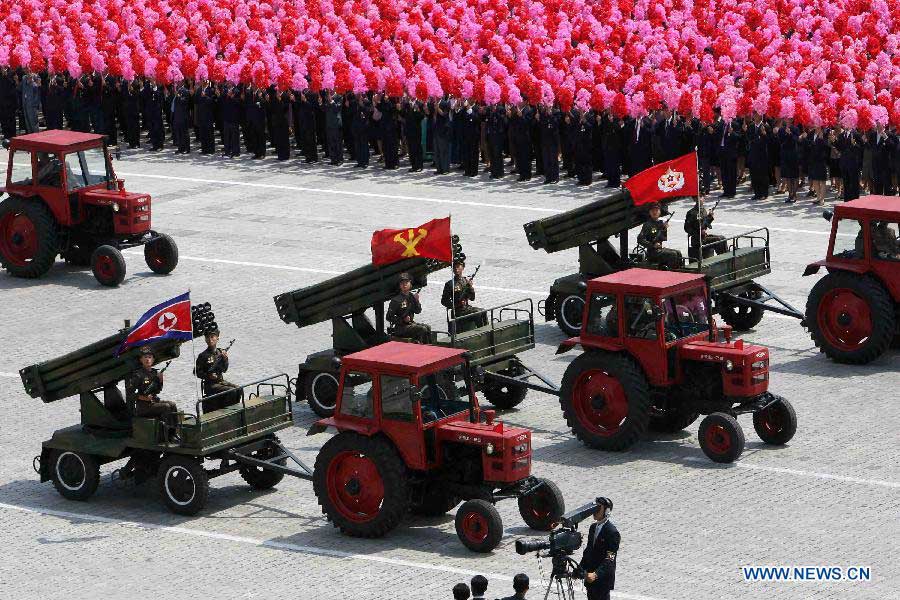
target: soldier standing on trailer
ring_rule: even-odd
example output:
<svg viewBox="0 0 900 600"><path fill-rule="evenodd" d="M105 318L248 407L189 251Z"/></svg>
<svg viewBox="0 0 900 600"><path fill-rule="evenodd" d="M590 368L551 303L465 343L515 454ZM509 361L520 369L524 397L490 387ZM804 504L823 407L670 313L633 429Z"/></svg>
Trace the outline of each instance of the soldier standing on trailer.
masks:
<svg viewBox="0 0 900 600"><path fill-rule="evenodd" d="M400 293L390 301L387 312L386 317L391 326L391 335L403 338L411 338L421 343L426 344L430 342L431 333L430 326L414 323L414 315L421 313L422 309L417 293L411 293L412 277L406 272L400 274L399 281L399 287Z"/></svg>
<svg viewBox="0 0 900 600"><path fill-rule="evenodd" d="M612 510L613 503L610 499L603 497L596 498L597 507L594 517L595 521L589 529L588 538L579 567L584 573L588 600L610 600L610 591L614 589L616 564L616 558L620 544L620 535L617 529L609 519L609 514Z"/></svg>
<svg viewBox="0 0 900 600"><path fill-rule="evenodd" d="M456 333L467 331L486 324L486 316L483 310L468 303L476 298L472 280L464 276L465 260L457 257L453 263L454 277L446 282L442 292L441 304L452 311L452 317L458 319L456 327Z"/></svg>
<svg viewBox="0 0 900 600"><path fill-rule="evenodd" d="M637 238L638 244L646 249L647 258L650 262L654 262L665 268L673 269L682 266L682 256L679 251L663 247L663 242L667 241L667 232L668 224L661 219L661 208L659 203L654 202L649 205L649 218L644 224Z"/></svg>
<svg viewBox="0 0 900 600"><path fill-rule="evenodd" d="M159 394L163 388L163 373L153 368L155 358L152 349L148 346L143 346L139 352L139 359L141 367L132 372L126 379L125 385L127 398L134 400L134 416L139 417L158 417L167 425L168 441L176 443L180 442L176 429L177 421L177 406L172 402L159 400Z"/></svg>
<svg viewBox="0 0 900 600"><path fill-rule="evenodd" d="M240 397L240 389L236 385L225 380L223 376L229 367L229 359L227 351L217 348L219 337L219 329L211 329L205 333L206 349L198 355L195 367L196 376L201 379L204 397L222 393L220 396L202 402L203 413L205 413L239 403ZM223 393L233 389L233 393Z"/></svg>
<svg viewBox="0 0 900 600"><path fill-rule="evenodd" d="M684 229L689 237L689 248L688 253L689 257L695 260L699 260L701 246L715 243L715 246L707 246L703 248L703 258L708 258L714 254L721 254L727 251L725 240L723 236L708 234L707 230L711 228L714 217L713 210L708 211L700 205L699 196L695 201L695 205L687 212L684 223Z"/></svg>

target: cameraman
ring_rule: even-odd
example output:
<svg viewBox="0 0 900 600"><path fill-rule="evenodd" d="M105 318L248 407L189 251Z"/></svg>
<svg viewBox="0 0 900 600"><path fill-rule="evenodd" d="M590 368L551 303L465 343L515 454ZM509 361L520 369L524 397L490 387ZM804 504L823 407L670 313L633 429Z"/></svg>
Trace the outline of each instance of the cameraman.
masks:
<svg viewBox="0 0 900 600"><path fill-rule="evenodd" d="M595 520L589 530L588 540L579 567L584 573L584 577L588 600L610 600L610 590L614 589L616 558L620 542L620 534L608 517L613 507L612 501L604 496L596 499L597 508L593 516Z"/></svg>

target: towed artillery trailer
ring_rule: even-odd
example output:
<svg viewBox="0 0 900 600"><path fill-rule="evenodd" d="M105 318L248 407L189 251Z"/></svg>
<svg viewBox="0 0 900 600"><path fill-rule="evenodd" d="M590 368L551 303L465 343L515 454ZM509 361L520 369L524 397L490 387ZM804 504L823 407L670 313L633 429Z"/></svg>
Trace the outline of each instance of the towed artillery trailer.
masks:
<svg viewBox="0 0 900 600"><path fill-rule="evenodd" d="M806 306L806 323L815 345L831 359L841 363L866 364L884 354L892 344L900 344L900 248L897 238L900 227L900 210L895 197L869 196L837 205L833 211L825 211L824 217L833 223L826 258L808 265L802 275L807 276L818 273L822 266L828 271L811 289Z"/></svg>
<svg viewBox="0 0 900 600"><path fill-rule="evenodd" d="M9 148L8 171L0 192L9 196L0 203L0 263L11 275L26 278L40 278L49 271L58 254L68 263L78 266L90 266L98 282L106 286L118 286L123 280L127 269L121 249L143 246L146 264L156 274L169 274L178 263L178 249L173 239L152 229L150 195L125 191L124 180L116 177L105 139L103 135L59 130L49 130L16 137L2 143Z"/></svg>
<svg viewBox="0 0 900 600"><path fill-rule="evenodd" d="M545 301L539 305L547 321L555 320L562 331L571 337L577 335L581 328L581 317L585 304L585 293L588 280L633 267L656 268L641 253L629 249L629 230L643 223L644 215L634 204L629 192L624 189L610 196L565 212L525 224L524 228L529 246L551 253L577 248L579 253L579 271L555 280ZM768 228L760 228L725 240L727 251L712 257L704 257L701 250L698 260L685 259L680 271L703 274L706 278L713 302L713 308L727 324L740 331L752 328L758 324L766 310L802 319L803 314L755 280L771 272ZM717 244L704 244L703 251ZM617 245L612 242L613 237L619 237Z"/></svg>

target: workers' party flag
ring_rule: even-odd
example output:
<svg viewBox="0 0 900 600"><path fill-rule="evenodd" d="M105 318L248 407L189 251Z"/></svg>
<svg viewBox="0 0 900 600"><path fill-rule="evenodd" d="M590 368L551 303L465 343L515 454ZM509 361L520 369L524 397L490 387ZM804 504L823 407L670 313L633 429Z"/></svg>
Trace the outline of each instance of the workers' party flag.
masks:
<svg viewBox="0 0 900 600"><path fill-rule="evenodd" d="M404 259L417 257L434 259L450 263L452 259L450 217L441 219L436 219L415 227L400 229L387 229L374 232L371 243L372 261L374 265L383 265L399 261Z"/></svg>
<svg viewBox="0 0 900 600"><path fill-rule="evenodd" d="M631 177L623 185L629 190L635 206L637 206L678 197L689 197L699 195L697 158L696 151L678 158L658 164Z"/></svg>
<svg viewBox="0 0 900 600"><path fill-rule="evenodd" d="M132 347L165 339L188 341L192 340L192 321L189 291L154 307L145 313L131 329L116 353L117 357Z"/></svg>

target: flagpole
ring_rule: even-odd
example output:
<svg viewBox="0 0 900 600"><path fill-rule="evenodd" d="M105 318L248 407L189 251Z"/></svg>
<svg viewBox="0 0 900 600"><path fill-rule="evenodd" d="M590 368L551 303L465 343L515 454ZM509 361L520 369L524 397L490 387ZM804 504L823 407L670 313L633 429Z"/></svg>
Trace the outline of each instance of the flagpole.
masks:
<svg viewBox="0 0 900 600"><path fill-rule="evenodd" d="M695 149L695 163L697 170L697 178L698 188L697 197L698 209L697 214L699 229L698 233L700 245L698 251L698 264L702 264L703 246L703 225L701 216L701 212L703 209L703 203L702 186L700 182L699 161L699 157L696 146Z"/></svg>
<svg viewBox="0 0 900 600"><path fill-rule="evenodd" d="M192 314L191 323L191 347L192 351L194 368L196 368L197 358L194 343L193 316ZM200 385L199 378L195 377L195 398L198 403L200 400ZM187 293L190 299L190 287ZM194 371L192 368L192 374ZM199 419L199 413L198 416Z"/></svg>
<svg viewBox="0 0 900 600"><path fill-rule="evenodd" d="M451 335L452 343L455 343L456 324L455 303L455 258L453 254L452 213L448 213L448 219L451 224L450 232L451 276L451 309L450 309L452 328Z"/></svg>

